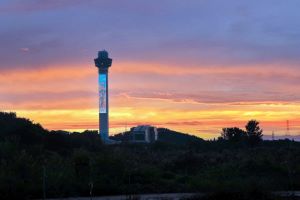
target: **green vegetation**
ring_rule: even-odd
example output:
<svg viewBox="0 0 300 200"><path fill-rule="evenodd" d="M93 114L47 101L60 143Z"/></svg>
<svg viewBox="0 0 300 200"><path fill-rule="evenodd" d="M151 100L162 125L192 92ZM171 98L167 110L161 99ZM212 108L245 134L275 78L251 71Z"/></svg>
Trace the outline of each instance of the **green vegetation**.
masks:
<svg viewBox="0 0 300 200"><path fill-rule="evenodd" d="M0 113L0 193L1 199L20 199L43 198L43 187L47 197L84 196L89 196L91 191L93 196L121 194L163 193L168 192L206 192L219 194L230 192L261 194L261 192L288 190L300 190L300 143L287 140L277 141L261 141L261 131L256 121L250 121L244 132L239 129L223 130L221 139L213 141L205 141L196 137L182 134L165 129L159 130L161 140L154 144L143 145L124 143L117 145L103 145L96 131L86 131L82 133L70 133L62 131L49 131L44 129L38 124L34 124L30 120L16 117L15 113ZM115 139L126 139L126 133L115 137Z"/></svg>

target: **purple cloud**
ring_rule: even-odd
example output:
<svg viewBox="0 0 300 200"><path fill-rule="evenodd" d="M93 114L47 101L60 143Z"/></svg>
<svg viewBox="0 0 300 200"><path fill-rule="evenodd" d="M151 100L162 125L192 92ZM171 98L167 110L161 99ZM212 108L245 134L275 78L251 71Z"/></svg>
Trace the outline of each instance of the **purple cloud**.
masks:
<svg viewBox="0 0 300 200"><path fill-rule="evenodd" d="M212 0L204 2L195 0L187 2L176 0L148 1L118 1L48 0L42 1L30 0L25 2L18 0L5 1L0 4L0 22L2 26L0 30L0 38L1 68L25 66L30 67L52 63L91 62L96 51L103 48L107 48L117 60L153 61L167 63L197 64L201 63L222 64L264 63L289 61L299 64L300 36L300 27L298 7L300 2L296 0L291 0L284 2L277 0L270 0L245 2ZM29 55L18 55L17 51L25 47L32 49ZM19 59L13 59L16 55Z"/></svg>

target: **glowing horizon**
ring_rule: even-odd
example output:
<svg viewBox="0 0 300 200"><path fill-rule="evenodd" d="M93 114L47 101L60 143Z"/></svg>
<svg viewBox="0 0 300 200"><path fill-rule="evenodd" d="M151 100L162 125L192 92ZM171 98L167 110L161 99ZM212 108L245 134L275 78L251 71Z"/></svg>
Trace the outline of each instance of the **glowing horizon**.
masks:
<svg viewBox="0 0 300 200"><path fill-rule="evenodd" d="M185 2L175 0L151 1L125 0L121 2L108 0L90 1L79 0L41 1L29 0L25 3L17 0L2 0L0 4L0 61L0 110L16 112L18 116L29 118L49 129L75 130L98 129L97 69L93 62L99 49L107 49L114 61L109 73L110 121L111 134L117 133L136 125L147 124L168 128L206 138L218 137L222 128L235 126L243 128L248 120L255 119L260 121L265 134L286 135L286 121L290 120L290 133L295 136L300 134L300 43L299 1L293 0L283 4L280 0L270 0L242 2L232 0L222 1L217 0L205 1L192 0Z"/></svg>

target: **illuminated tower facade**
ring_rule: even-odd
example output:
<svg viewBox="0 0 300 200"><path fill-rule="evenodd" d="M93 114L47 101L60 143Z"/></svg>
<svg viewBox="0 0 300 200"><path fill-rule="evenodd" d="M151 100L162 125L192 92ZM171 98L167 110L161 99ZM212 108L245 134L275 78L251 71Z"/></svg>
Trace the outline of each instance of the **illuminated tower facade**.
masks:
<svg viewBox="0 0 300 200"><path fill-rule="evenodd" d="M108 52L104 50L98 52L98 58L94 59L95 63L95 65L98 69L98 75L99 95L99 130L100 136L104 143L109 141L109 107L108 86L108 70L112 63L112 58L111 60L108 56Z"/></svg>

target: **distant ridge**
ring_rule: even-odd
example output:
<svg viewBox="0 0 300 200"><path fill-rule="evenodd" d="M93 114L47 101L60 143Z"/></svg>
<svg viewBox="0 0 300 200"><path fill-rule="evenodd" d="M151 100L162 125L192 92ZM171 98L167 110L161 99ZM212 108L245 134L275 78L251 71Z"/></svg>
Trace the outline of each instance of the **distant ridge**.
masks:
<svg viewBox="0 0 300 200"><path fill-rule="evenodd" d="M287 139L296 141L300 141L300 135L291 135L287 136L283 135L277 135L279 136L274 136L274 140L283 140ZM263 138L265 140L273 140L272 137L272 135L264 135Z"/></svg>
<svg viewBox="0 0 300 200"><path fill-rule="evenodd" d="M175 131L165 128L158 128L158 141L171 144L182 145L190 144L191 143L202 142L205 141L201 138L191 135L188 134ZM121 133L115 135L110 137L112 139L120 141L126 142L130 141L130 133L128 130L127 132Z"/></svg>
<svg viewBox="0 0 300 200"><path fill-rule="evenodd" d="M165 128L158 128L158 140L164 142L176 144L181 145L198 142L202 142L204 141L203 139L196 136L190 135L188 134L175 131Z"/></svg>

